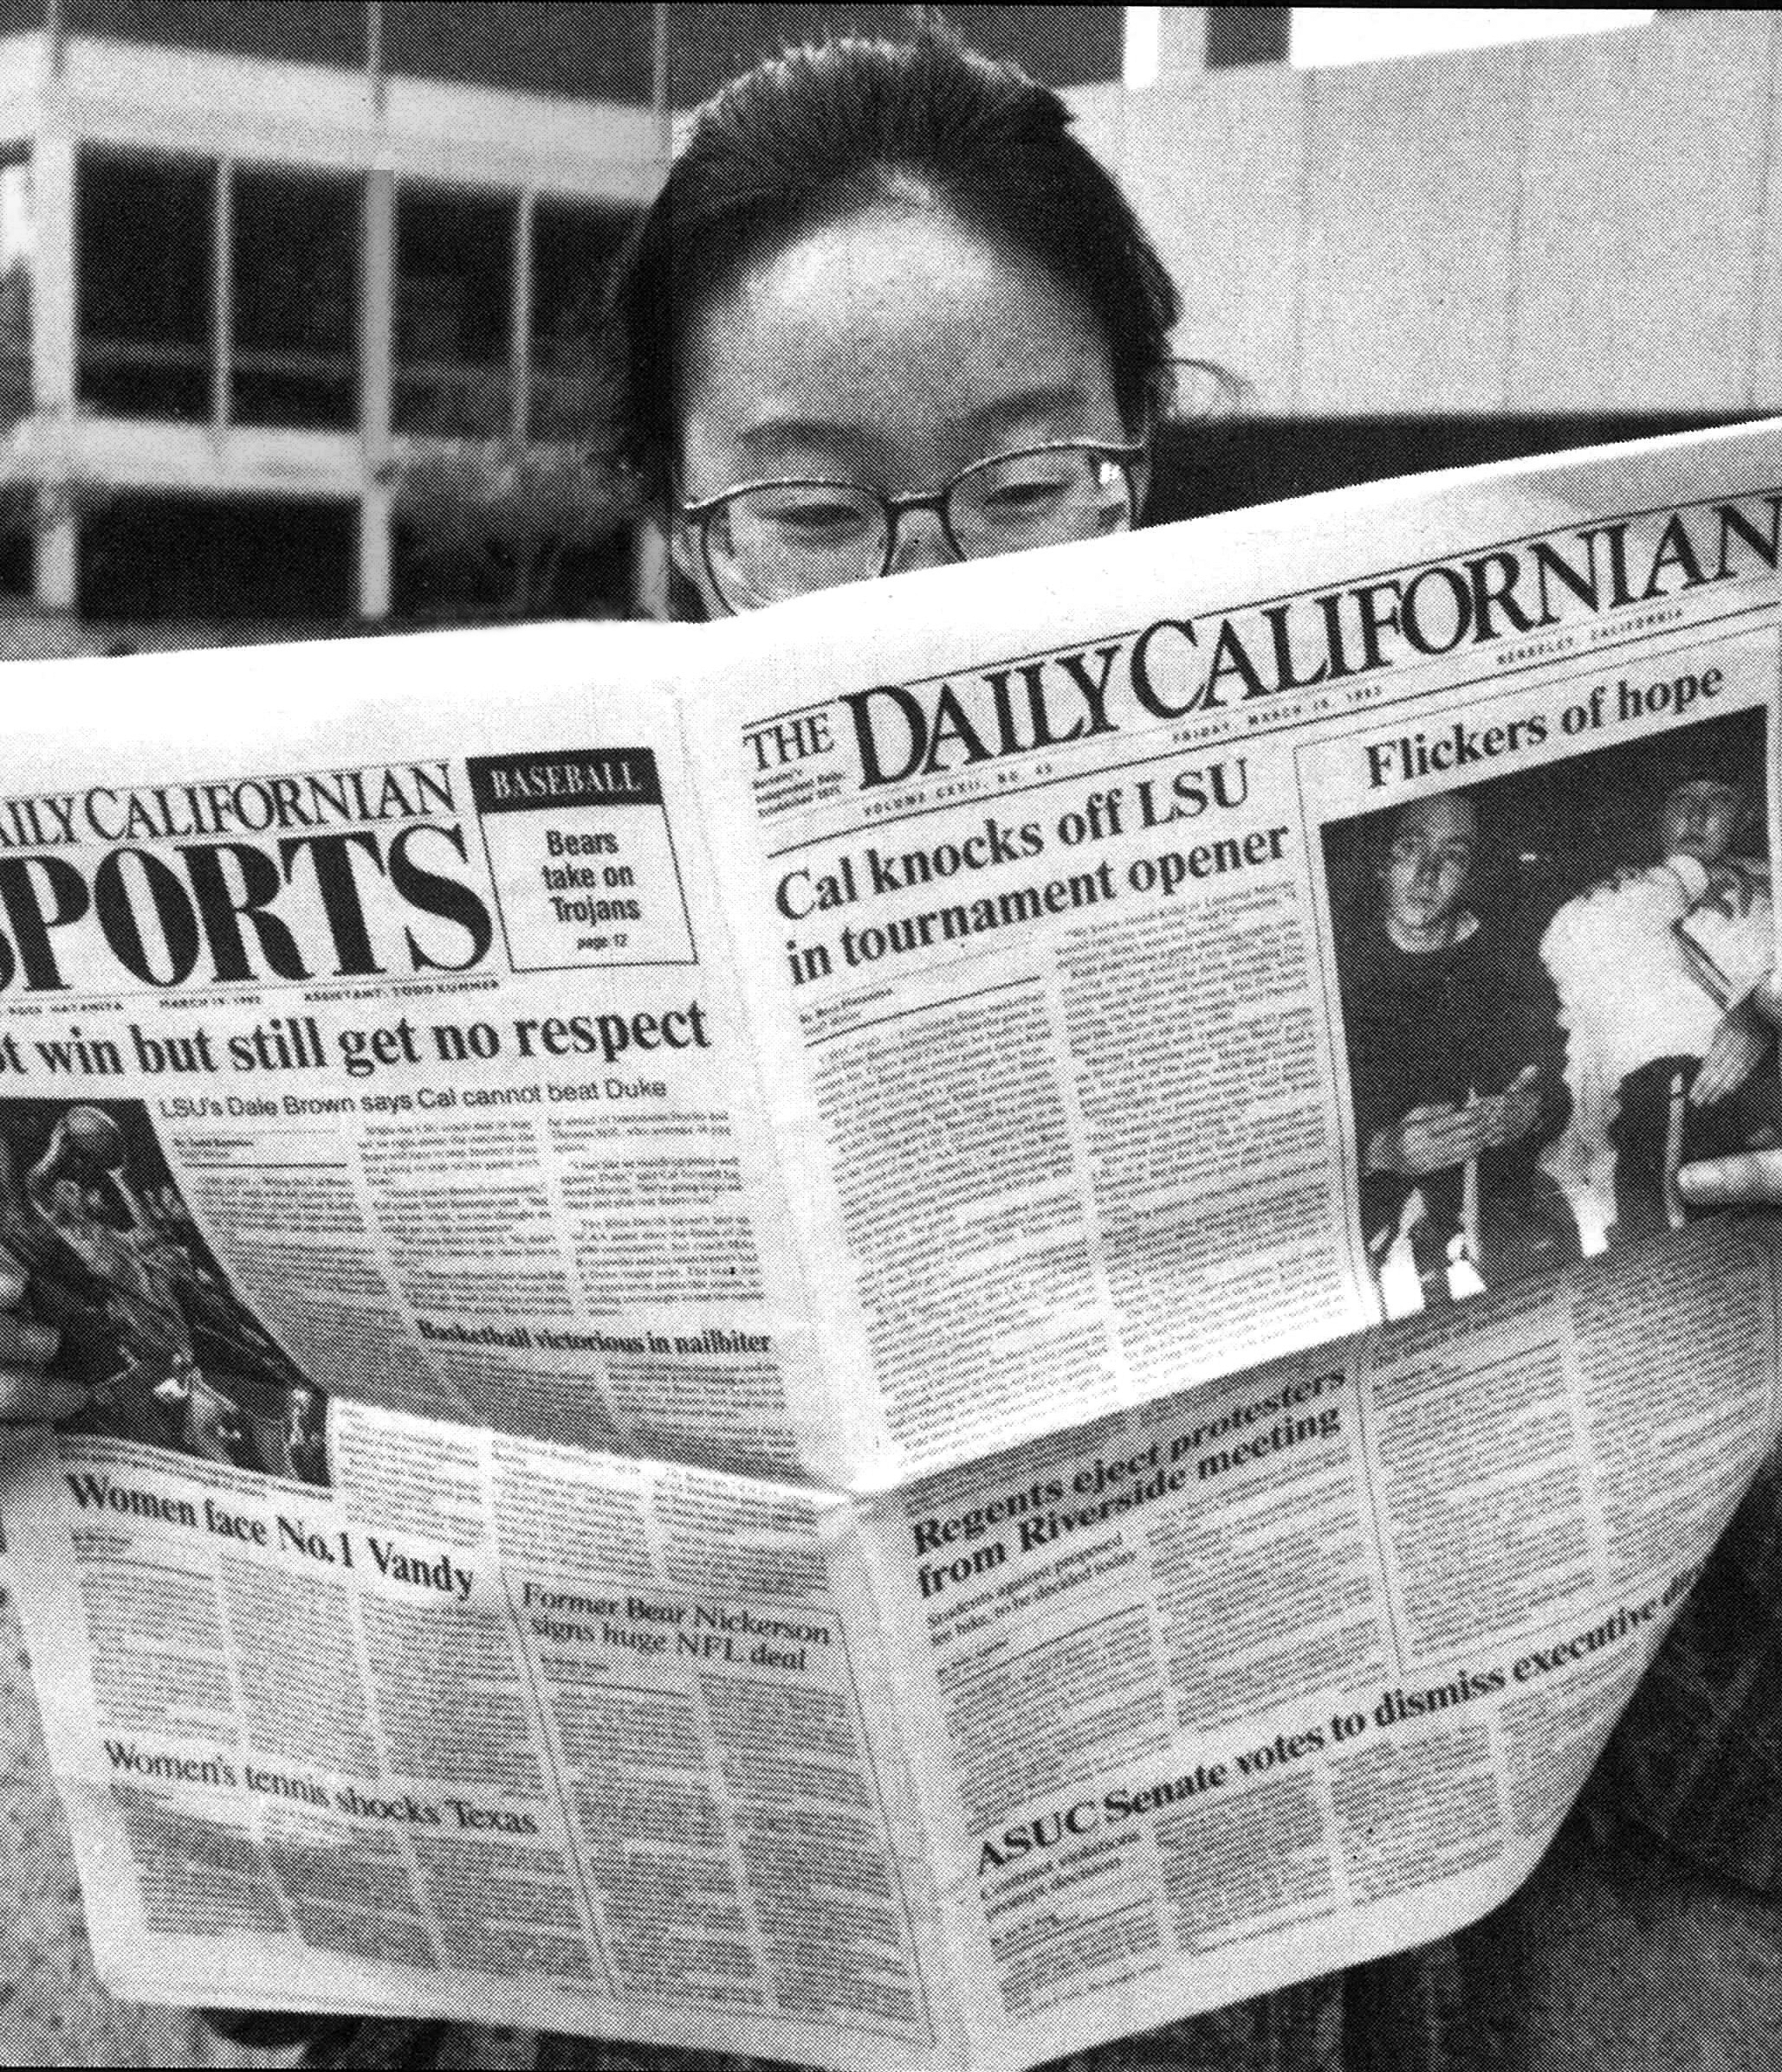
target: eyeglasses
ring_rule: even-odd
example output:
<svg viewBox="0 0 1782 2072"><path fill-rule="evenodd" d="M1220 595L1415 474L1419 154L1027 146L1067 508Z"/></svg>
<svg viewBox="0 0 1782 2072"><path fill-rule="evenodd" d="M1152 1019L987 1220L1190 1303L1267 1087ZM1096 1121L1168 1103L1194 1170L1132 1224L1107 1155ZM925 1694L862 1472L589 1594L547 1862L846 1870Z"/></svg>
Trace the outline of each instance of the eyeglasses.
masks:
<svg viewBox="0 0 1782 2072"><path fill-rule="evenodd" d="M1070 441L1000 454L969 465L933 494L890 496L864 484L826 478L776 479L739 485L710 498L682 503L682 516L697 528L701 554L713 588L729 609L736 612L889 573L895 556L898 521L906 512L932 510L955 556L970 560L1098 537L1131 528L1139 502L1133 467L1144 456L1145 444Z"/></svg>

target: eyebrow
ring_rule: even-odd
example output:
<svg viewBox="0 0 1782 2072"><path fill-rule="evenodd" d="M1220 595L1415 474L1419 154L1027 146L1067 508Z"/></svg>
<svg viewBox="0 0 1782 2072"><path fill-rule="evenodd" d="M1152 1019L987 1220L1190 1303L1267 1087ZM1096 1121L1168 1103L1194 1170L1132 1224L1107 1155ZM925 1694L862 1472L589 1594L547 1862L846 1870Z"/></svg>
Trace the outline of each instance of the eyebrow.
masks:
<svg viewBox="0 0 1782 2072"><path fill-rule="evenodd" d="M878 444L878 435L869 428L815 419L779 418L753 426L738 434L735 443L745 453L769 461L783 452L840 444Z"/></svg>
<svg viewBox="0 0 1782 2072"><path fill-rule="evenodd" d="M1058 410L1079 409L1091 399L1081 387L1066 383L1033 387L996 399L967 413L962 422L965 428L973 430L989 429Z"/></svg>
<svg viewBox="0 0 1782 2072"><path fill-rule="evenodd" d="M844 444L883 450L883 436L876 427L832 420L797 418L774 418L748 428L737 436L736 445L750 456L769 461L783 452ZM965 435L992 434L1053 411L1079 410L1090 399L1081 388L1066 383L1026 389L993 400L964 413L957 421L958 430Z"/></svg>

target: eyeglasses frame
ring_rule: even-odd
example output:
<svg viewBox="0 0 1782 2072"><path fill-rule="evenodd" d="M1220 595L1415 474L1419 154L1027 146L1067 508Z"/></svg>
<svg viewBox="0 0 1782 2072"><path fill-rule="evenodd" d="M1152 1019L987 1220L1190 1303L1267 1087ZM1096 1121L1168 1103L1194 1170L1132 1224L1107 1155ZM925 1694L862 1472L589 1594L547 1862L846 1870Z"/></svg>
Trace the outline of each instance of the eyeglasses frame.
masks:
<svg viewBox="0 0 1782 2072"><path fill-rule="evenodd" d="M1091 452L1115 463L1122 472L1134 521L1143 502L1134 469L1149 456L1149 437L1134 442L1115 442L1081 438L1045 442L986 456L958 470L936 492L890 495L865 483L839 476L799 476L761 478L733 485L707 499L677 501L680 518L697 527L701 559L716 594L732 610L755 608L733 604L714 567L710 545L710 521L728 502L763 489L835 489L863 493L873 498L885 515L886 539L881 566L874 577L862 580L881 580L889 573L896 556L899 521L906 513L929 509L935 514L948 547L961 563L971 560L956 535L948 518L947 505L961 482L975 473L1005 462L1055 452ZM795 597L819 592L793 592ZM766 602L791 602L789 598Z"/></svg>

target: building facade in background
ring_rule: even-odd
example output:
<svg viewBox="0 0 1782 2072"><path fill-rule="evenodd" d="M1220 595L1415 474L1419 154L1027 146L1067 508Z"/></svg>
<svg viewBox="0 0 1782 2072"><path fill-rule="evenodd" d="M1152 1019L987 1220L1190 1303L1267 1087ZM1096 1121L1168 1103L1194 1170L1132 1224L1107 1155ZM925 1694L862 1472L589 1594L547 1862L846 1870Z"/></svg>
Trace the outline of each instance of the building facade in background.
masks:
<svg viewBox="0 0 1782 2072"><path fill-rule="evenodd" d="M586 4L585 0L0 0L0 403L12 450L0 585L43 607L97 621L312 623L444 613L488 600L453 594L405 526L394 488L403 458L446 440L584 437L590 309L614 252L662 174L676 108L690 106L767 49L839 25L898 34L908 9ZM1119 76L1124 9L950 9L961 32L1063 86ZM551 605L566 612L625 606L631 557L620 540L565 560Z"/></svg>

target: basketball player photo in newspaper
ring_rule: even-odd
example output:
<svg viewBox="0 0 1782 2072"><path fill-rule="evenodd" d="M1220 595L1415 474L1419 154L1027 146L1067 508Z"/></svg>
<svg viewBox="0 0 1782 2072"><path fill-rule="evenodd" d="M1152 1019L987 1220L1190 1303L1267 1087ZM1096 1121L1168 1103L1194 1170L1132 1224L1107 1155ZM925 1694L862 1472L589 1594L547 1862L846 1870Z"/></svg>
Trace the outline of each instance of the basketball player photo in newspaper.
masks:
<svg viewBox="0 0 1782 2072"><path fill-rule="evenodd" d="M326 1397L280 1350L237 1297L194 1222L160 1148L144 1102L134 1100L64 1102L11 1098L0 1104L0 1243L29 1277L30 1304L60 1338L49 1372L86 1383L94 1393L76 1428L287 1479L327 1485Z"/></svg>

